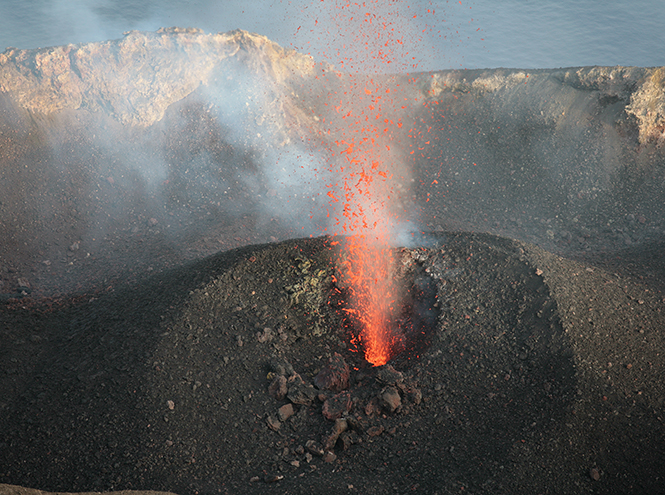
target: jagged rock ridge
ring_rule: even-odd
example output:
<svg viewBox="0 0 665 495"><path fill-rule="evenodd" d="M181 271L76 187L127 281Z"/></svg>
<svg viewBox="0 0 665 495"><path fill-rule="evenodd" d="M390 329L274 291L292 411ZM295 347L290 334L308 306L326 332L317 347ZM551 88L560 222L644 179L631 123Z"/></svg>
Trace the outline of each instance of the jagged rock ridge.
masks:
<svg viewBox="0 0 665 495"><path fill-rule="evenodd" d="M57 47L35 50L10 49L0 55L0 92L8 93L21 107L33 113L48 114L66 109L82 109L107 112L123 124L147 126L162 118L167 107L190 94L202 85L209 84L216 71L224 70L223 62L234 57L252 70L264 74L272 84L280 85L293 78L307 77L313 73L314 63L310 57L282 48L265 37L239 30L227 33L207 34L197 29L168 28L154 32L130 31L120 40Z"/></svg>

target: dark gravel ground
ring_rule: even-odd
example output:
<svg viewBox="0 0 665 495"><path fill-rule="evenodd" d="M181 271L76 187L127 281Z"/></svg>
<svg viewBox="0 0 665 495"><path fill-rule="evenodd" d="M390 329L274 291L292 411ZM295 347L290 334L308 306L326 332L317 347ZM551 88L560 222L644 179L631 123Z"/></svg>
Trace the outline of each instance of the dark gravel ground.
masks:
<svg viewBox="0 0 665 495"><path fill-rule="evenodd" d="M327 237L245 247L221 253L100 294L84 293L53 306L17 300L5 305L1 318L0 482L51 491L165 490L181 494L210 493L657 493L664 490L663 365L662 294L638 279L557 257L531 245L489 235L449 233L432 236L438 247L398 250L406 278L427 277L436 292L437 319L423 352L399 355L391 364L401 373L400 407L395 411L367 406L390 385L350 347L342 318L335 308L332 260L336 252ZM322 396L294 406L294 416L275 424L279 408L293 400L273 398L267 390L276 372L291 376L288 364L308 385L336 352L350 365L348 429L324 457L319 450L335 425L322 416Z"/></svg>

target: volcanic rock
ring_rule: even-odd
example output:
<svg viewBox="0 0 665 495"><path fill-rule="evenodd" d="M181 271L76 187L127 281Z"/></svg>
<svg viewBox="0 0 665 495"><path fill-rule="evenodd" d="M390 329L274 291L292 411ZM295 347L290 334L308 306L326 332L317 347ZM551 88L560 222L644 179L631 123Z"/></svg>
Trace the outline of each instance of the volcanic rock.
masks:
<svg viewBox="0 0 665 495"><path fill-rule="evenodd" d="M285 398L288 391L287 388L287 379L282 375L278 375L272 381L268 388L268 392L270 396L278 400L281 400Z"/></svg>
<svg viewBox="0 0 665 495"><path fill-rule="evenodd" d="M399 383L403 382L404 378L403 374L395 369L390 365L386 364L378 369L376 377L378 381L386 385L396 386Z"/></svg>
<svg viewBox="0 0 665 495"><path fill-rule="evenodd" d="M267 327L263 329L264 330L256 333L257 340L259 343L263 343L267 342L272 339L273 335L272 329L271 329Z"/></svg>
<svg viewBox="0 0 665 495"><path fill-rule="evenodd" d="M334 392L340 392L348 388L350 372L349 367L340 354L334 353L327 363L314 379L314 385L322 390L330 390Z"/></svg>
<svg viewBox="0 0 665 495"><path fill-rule="evenodd" d="M289 377L295 374L294 368L286 359L280 358L274 358L270 360L269 366L271 371L278 375Z"/></svg>
<svg viewBox="0 0 665 495"><path fill-rule="evenodd" d="M302 386L306 385L300 374L293 372L289 377L288 376L287 385L290 390L291 387L298 386Z"/></svg>
<svg viewBox="0 0 665 495"><path fill-rule="evenodd" d="M352 406L352 402L350 394L346 391L329 398L325 401L322 409L322 413L325 418L332 421L342 417L345 414L349 412Z"/></svg>
<svg viewBox="0 0 665 495"><path fill-rule="evenodd" d="M346 419L338 418L335 422L331 434L327 436L323 439L324 449L329 451L333 449L340 435L348 429L348 424Z"/></svg>
<svg viewBox="0 0 665 495"><path fill-rule="evenodd" d="M346 419L336 419L333 428L333 433L338 435L347 430L348 428L348 423Z"/></svg>
<svg viewBox="0 0 665 495"><path fill-rule="evenodd" d="M278 419L271 415L266 420L267 426L274 431L278 431L281 427L281 423Z"/></svg>
<svg viewBox="0 0 665 495"><path fill-rule="evenodd" d="M373 437L378 436L382 434L384 430L384 426L371 426L367 431L368 436Z"/></svg>
<svg viewBox="0 0 665 495"><path fill-rule="evenodd" d="M334 447L339 437L339 435L331 434L332 435L324 436L322 440L324 449L327 451L331 451Z"/></svg>
<svg viewBox="0 0 665 495"><path fill-rule="evenodd" d="M346 418L347 424L350 429L362 434L365 430L366 427L361 420L353 416L349 416Z"/></svg>
<svg viewBox="0 0 665 495"><path fill-rule="evenodd" d="M366 415L370 417L375 415L379 413L381 409L379 403L379 401L377 397L373 397L365 406L364 411Z"/></svg>
<svg viewBox="0 0 665 495"><path fill-rule="evenodd" d="M401 405L401 399L400 395L398 391L395 387L387 387L381 394L379 401L382 408L389 413L395 412Z"/></svg>
<svg viewBox="0 0 665 495"><path fill-rule="evenodd" d="M316 442L313 440L308 440L305 445L306 450L313 455L322 456L324 455L324 451L320 445Z"/></svg>
<svg viewBox="0 0 665 495"><path fill-rule="evenodd" d="M253 53L247 63L261 67L270 74L272 84L278 84L287 77L293 78L311 73L313 65L308 56L281 48L264 37L239 30L209 35L195 28L186 32L178 28L163 28L154 33L131 31L120 40L60 48L29 51L10 51L0 57L0 78L4 91L13 94L19 105L28 111L39 114L84 108L94 111L107 110L120 122L127 125L148 126L162 119L168 107L214 79L216 70L228 63L240 51L244 54ZM270 59L272 54L281 62L277 68ZM40 68L34 71L26 68L30 66Z"/></svg>
<svg viewBox="0 0 665 495"><path fill-rule="evenodd" d="M409 388L407 391L407 399L417 405L421 404L422 398L422 391L418 388L412 387L414 388Z"/></svg>
<svg viewBox="0 0 665 495"><path fill-rule="evenodd" d="M421 403L422 399L422 391L413 384L409 383L400 383L396 386L402 393L405 399L410 402L417 405Z"/></svg>
<svg viewBox="0 0 665 495"><path fill-rule="evenodd" d="M311 405L318 394L317 390L311 385L305 384L297 374L298 379L292 380L290 385L288 387L287 397L292 403L300 405Z"/></svg>
<svg viewBox="0 0 665 495"><path fill-rule="evenodd" d="M280 421L284 422L294 414L294 410L293 405L289 403L282 406L278 409L278 417Z"/></svg>
<svg viewBox="0 0 665 495"><path fill-rule="evenodd" d="M351 432L348 431L343 433L338 437L342 445L342 449L346 451L355 443L357 443L358 437L357 433L351 431Z"/></svg>

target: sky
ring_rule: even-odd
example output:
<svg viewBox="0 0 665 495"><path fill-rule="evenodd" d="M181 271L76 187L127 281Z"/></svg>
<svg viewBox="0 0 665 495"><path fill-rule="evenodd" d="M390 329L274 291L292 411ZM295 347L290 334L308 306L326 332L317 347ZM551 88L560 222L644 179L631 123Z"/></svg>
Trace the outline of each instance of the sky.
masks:
<svg viewBox="0 0 665 495"><path fill-rule="evenodd" d="M385 0L386 17L400 29L409 52L398 64L400 71L415 71L504 67L519 68L548 68L601 65L665 66L665 2L661 0L505 0L397 0ZM362 1L306 0L0 0L0 47L33 48L120 38L124 31L134 29L152 31L164 26L198 27L210 33L223 32L239 28L264 35L283 46L292 48L337 65L344 56L348 40L355 32L352 25L334 23L344 6L362 5Z"/></svg>

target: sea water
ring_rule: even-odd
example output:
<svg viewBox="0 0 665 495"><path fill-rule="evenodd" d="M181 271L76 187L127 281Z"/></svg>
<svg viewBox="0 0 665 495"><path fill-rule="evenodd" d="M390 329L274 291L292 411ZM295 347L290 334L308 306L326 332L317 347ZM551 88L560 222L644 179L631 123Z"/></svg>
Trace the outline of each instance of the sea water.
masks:
<svg viewBox="0 0 665 495"><path fill-rule="evenodd" d="M665 0L418 0L385 1L384 5L397 6L401 16L390 18L405 34L414 63L398 67L401 71L415 71L463 68L549 68L594 65L665 66ZM238 28L265 35L281 45L311 54L317 59L336 63L335 54L343 53L351 33L331 28L330 17L348 2L344 0L12 0L0 0L0 51L9 46L25 49L120 38L123 32L134 29L152 31L164 26L198 27L207 32L223 32Z"/></svg>

